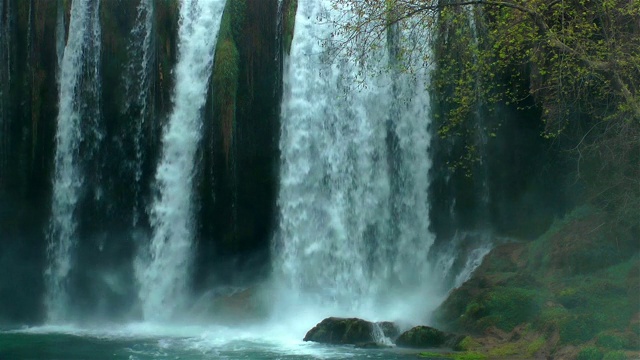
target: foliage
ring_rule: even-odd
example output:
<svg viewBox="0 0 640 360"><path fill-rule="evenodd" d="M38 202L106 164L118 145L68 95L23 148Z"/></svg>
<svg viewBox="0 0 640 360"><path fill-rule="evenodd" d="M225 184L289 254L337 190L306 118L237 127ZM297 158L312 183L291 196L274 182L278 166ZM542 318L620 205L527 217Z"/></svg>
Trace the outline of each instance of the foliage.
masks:
<svg viewBox="0 0 640 360"><path fill-rule="evenodd" d="M243 25L246 7L245 0L232 0L227 2L224 11L219 32L219 39L216 47L212 86L214 90L214 104L216 109L220 115L221 130L223 135L223 146L228 163L230 154L235 125L237 93L239 88L240 56L237 46L238 40L240 38Z"/></svg>
<svg viewBox="0 0 640 360"><path fill-rule="evenodd" d="M292 42L294 33L295 25L295 18L298 4L297 0L287 0L283 6L285 6L284 11L283 19L284 23L283 30L283 38L284 49L287 54L290 52Z"/></svg>
<svg viewBox="0 0 640 360"><path fill-rule="evenodd" d="M601 360L603 356L602 352L596 347L592 346L588 346L588 347L583 348L578 355L577 360Z"/></svg>
<svg viewBox="0 0 640 360"><path fill-rule="evenodd" d="M502 357L512 357L519 354L518 349L519 351L517 344L513 343L508 343L503 345L494 348L489 351L489 355L491 358Z"/></svg>
<svg viewBox="0 0 640 360"><path fill-rule="evenodd" d="M498 287L492 290L484 300L482 305L485 309L487 316L479 322L485 327L494 326L506 331L511 331L515 326L528 321L540 310L536 300L536 290L525 289L514 287Z"/></svg>
<svg viewBox="0 0 640 360"><path fill-rule="evenodd" d="M486 355L478 352L474 352L470 351L471 352L455 353L447 353L425 352L421 352L419 355L420 357L432 359L442 359L465 360L483 360L488 359Z"/></svg>
<svg viewBox="0 0 640 360"><path fill-rule="evenodd" d="M481 353L475 352L465 352L467 353L455 354L454 353L453 359L456 360L483 360L487 359L487 356Z"/></svg>
<svg viewBox="0 0 640 360"><path fill-rule="evenodd" d="M481 344L479 343L471 337L470 336L466 336L458 345L459 350L467 351L477 349L481 347Z"/></svg>
<svg viewBox="0 0 640 360"><path fill-rule="evenodd" d="M614 350L620 350L627 347L626 339L616 334L606 333L598 335L596 342L598 346Z"/></svg>
<svg viewBox="0 0 640 360"><path fill-rule="evenodd" d="M611 351L604 354L603 360L627 360L628 358L626 354L622 351L618 351L620 350L616 351Z"/></svg>
<svg viewBox="0 0 640 360"><path fill-rule="evenodd" d="M544 110L545 117L559 130L572 112L590 113L604 119L613 114L609 111L603 114L599 105L606 104L605 108L628 120L640 120L640 101L635 94L635 85L640 76L638 65L640 58L637 17L640 13L640 4L626 0L610 0L599 2L576 0L550 2L542 0L526 0L494 1L488 0L456 1L374 0L364 2L355 0L334 0L334 8L350 10L350 14L339 20L342 48L355 54L360 53L355 49L375 47L392 26L419 26L433 28L441 24L446 38L440 39L439 43L456 41L456 37L463 36L472 39L466 48L457 48L457 70L462 72L462 76L454 77L457 101L461 108L469 108L473 103L487 99L520 102L523 98L533 95ZM403 50L401 55L420 50L426 58L430 52L425 50L430 44ZM460 116L453 114L452 121L461 120ZM522 81L529 81L529 87L522 87ZM478 81L482 82L483 87L477 87ZM466 112L455 108L454 112Z"/></svg>
<svg viewBox="0 0 640 360"><path fill-rule="evenodd" d="M567 0L550 2L545 0L453 0L445 1L425 0L334 0L334 7L345 11L342 19L337 20L339 30L333 39L342 51L365 56L373 52L361 50L379 47L392 29L400 28L403 35L428 28L433 39L427 38L420 44L401 47L396 54L402 59L417 53L427 62L436 63L432 86L435 94L444 94L444 118L436 119L439 136L464 138L464 150L449 166L469 169L469 163L480 161L479 142L496 135L500 122L481 130L468 123L480 112L492 112L498 103L523 110L538 108L546 125L543 136L550 139L561 137L575 158L575 177L586 184L589 202L610 212L615 224L628 229L635 226L640 206L640 131L640 97L637 92L640 73L640 2L632 0ZM414 72L408 62L405 71Z"/></svg>

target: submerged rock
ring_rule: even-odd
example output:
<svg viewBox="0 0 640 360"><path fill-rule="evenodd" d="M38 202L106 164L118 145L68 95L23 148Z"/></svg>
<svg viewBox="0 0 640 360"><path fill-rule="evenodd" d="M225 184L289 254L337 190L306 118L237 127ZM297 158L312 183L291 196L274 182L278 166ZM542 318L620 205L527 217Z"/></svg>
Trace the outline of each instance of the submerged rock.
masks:
<svg viewBox="0 0 640 360"><path fill-rule="evenodd" d="M325 319L307 332L303 340L329 344L352 344L375 343L376 341L373 337L373 328L374 324L365 320L357 318L341 318L331 317Z"/></svg>
<svg viewBox="0 0 640 360"><path fill-rule="evenodd" d="M444 332L428 326L417 326L401 334L396 341L396 345L400 347L419 348L435 348L439 347L456 348L459 343L464 339L464 336Z"/></svg>

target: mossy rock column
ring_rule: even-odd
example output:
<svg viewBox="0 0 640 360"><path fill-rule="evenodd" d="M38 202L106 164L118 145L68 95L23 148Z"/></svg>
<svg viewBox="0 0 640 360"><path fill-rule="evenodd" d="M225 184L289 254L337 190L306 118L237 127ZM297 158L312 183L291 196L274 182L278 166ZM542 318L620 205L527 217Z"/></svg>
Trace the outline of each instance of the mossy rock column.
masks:
<svg viewBox="0 0 640 360"><path fill-rule="evenodd" d="M217 283L244 286L268 274L270 241L274 226L278 180L277 173L279 158L280 70L277 60L278 43L276 39L278 0L227 0L220 27L210 88L204 113L202 165L198 180L200 229L196 263L195 287L212 286L207 281L213 273ZM242 273L251 275L241 280L233 274Z"/></svg>

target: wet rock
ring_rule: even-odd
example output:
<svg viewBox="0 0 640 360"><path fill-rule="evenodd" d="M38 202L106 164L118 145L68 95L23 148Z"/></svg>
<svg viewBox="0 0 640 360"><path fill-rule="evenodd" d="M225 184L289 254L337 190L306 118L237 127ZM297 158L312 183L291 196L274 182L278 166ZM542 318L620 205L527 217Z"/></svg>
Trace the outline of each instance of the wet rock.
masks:
<svg viewBox="0 0 640 360"><path fill-rule="evenodd" d="M329 344L360 344L377 343L373 337L373 328L374 324L365 320L357 318L341 318L331 317L325 319L307 332L303 340Z"/></svg>
<svg viewBox="0 0 640 360"><path fill-rule="evenodd" d="M419 348L437 348L441 347L452 348L456 348L462 340L464 336L444 332L428 326L417 326L401 334L396 341L396 345L400 347Z"/></svg>
<svg viewBox="0 0 640 360"><path fill-rule="evenodd" d="M387 321L382 321L384 322L378 322L377 324L382 330L385 336L386 337L392 340L394 340L401 334L400 329L395 323Z"/></svg>

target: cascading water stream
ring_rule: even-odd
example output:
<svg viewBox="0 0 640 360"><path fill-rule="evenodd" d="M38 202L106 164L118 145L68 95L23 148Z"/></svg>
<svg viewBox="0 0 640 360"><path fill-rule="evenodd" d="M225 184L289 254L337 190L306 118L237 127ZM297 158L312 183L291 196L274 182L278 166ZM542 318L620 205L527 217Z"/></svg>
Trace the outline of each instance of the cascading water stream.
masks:
<svg viewBox="0 0 640 360"><path fill-rule="evenodd" d="M142 305L143 315L146 320L160 321L167 320L185 305L193 250L194 228L193 179L196 164L195 154L201 137L202 113L214 59L214 50L225 0L186 0L181 2L180 15L178 62L174 71L176 82L173 98L174 107L162 139L162 157L158 166L155 180L158 195L151 207L150 214L153 236L148 248L142 250L135 263L136 275L140 286L139 295Z"/></svg>
<svg viewBox="0 0 640 360"><path fill-rule="evenodd" d="M395 266L394 273L405 286L418 287L429 275L429 267L427 263L426 256L434 240L434 235L430 232L429 203L428 191L430 182L431 159L430 152L431 137L429 131L431 121L430 98L427 90L430 79L430 70L424 59L430 57L429 32L413 19L409 19L406 23L398 23L395 29L397 36L391 38L388 46L392 49L396 47L414 48L400 57L397 52L391 52L390 59L393 88L393 100L390 126L391 136L395 139L392 157L393 170L392 202L394 246L397 250L397 258L392 262ZM399 69L405 66L414 71L409 73Z"/></svg>
<svg viewBox="0 0 640 360"><path fill-rule="evenodd" d="M389 215L387 208L389 189L385 160L385 146L386 96L377 96L375 92L351 92L348 85L356 80L358 69L351 58L343 57L332 63L322 42L334 30L328 21L319 25L318 18L332 16L329 1L304 0L299 2L294 39L290 56L285 64L284 95L282 115L281 150L282 154L281 185L278 203L280 210L280 225L276 247L277 260L276 269L287 286L292 288L294 294L312 297L314 301L342 306L357 306L357 299L367 299L372 286L369 262L373 260L367 253L367 244L385 236Z"/></svg>
<svg viewBox="0 0 640 360"><path fill-rule="evenodd" d="M429 73L425 70L415 76L403 75L389 65L390 60L384 45L368 54L364 62L350 53L329 54L330 37L337 41L333 22L339 18L344 22L345 9L333 9L331 1L299 0L294 38L290 56L285 63L284 95L282 109L280 191L279 195L280 223L274 246L276 280L289 290L287 297L300 297L299 301L330 306L352 314L384 307L400 289L408 290L427 274L426 257L434 237L429 230L428 177L429 167L429 99L426 90ZM399 41L406 41L409 36L401 36Z"/></svg>
<svg viewBox="0 0 640 360"><path fill-rule="evenodd" d="M132 39L128 47L129 61L125 78L127 98L125 105L128 111L132 108L136 119L133 131L133 138L135 154L134 167L134 185L135 195L133 201L133 226L138 225L141 209L140 199L142 188L143 166L146 156L144 149L144 143L149 140L144 132L146 124L153 120L153 99L151 90L153 69L153 58L155 49L153 45L153 32L154 0L140 0L137 9L136 25L131 32Z"/></svg>
<svg viewBox="0 0 640 360"><path fill-rule="evenodd" d="M94 105L99 96L98 72L100 52L99 0L74 0L71 7L71 20L69 26L69 35L60 67L60 77L59 110L56 137L55 171L54 175L52 207L48 249L48 265L45 271L45 281L46 289L45 302L48 319L51 323L68 320L69 306L67 287L73 263L73 251L78 240L76 236L77 224L75 216L83 182L81 164L84 154L80 154L80 146L83 141L99 138L97 127L99 114L99 109Z"/></svg>
<svg viewBox="0 0 640 360"><path fill-rule="evenodd" d="M65 43L67 35L66 32L65 18L64 11L64 0L58 0L57 4L56 31L56 49L57 67L56 78L58 82L58 85L60 85L60 78L62 69L61 69L63 61L64 55Z"/></svg>

